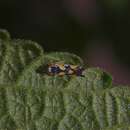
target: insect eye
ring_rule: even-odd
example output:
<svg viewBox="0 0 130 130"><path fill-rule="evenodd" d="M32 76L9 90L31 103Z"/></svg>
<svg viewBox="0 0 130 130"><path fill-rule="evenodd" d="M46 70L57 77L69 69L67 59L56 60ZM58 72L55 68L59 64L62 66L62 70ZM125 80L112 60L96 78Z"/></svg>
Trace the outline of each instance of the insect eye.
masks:
<svg viewBox="0 0 130 130"><path fill-rule="evenodd" d="M50 73L59 73L60 72L60 68L57 66L51 66L53 67L49 67L48 70Z"/></svg>

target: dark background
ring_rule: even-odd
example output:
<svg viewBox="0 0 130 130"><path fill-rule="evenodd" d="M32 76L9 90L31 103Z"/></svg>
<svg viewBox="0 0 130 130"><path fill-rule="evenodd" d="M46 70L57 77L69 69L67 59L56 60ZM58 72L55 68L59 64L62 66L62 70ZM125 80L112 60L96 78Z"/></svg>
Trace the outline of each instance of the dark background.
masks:
<svg viewBox="0 0 130 130"><path fill-rule="evenodd" d="M13 38L17 38L30 39L37 42L43 46L44 50L48 52L53 51L67 51L75 53L83 58L86 63L90 66L97 66L104 69L110 72L113 76L114 83L130 84L130 22L130 17L129 0L97 0L99 1L91 0L0 0L0 27L8 30Z"/></svg>

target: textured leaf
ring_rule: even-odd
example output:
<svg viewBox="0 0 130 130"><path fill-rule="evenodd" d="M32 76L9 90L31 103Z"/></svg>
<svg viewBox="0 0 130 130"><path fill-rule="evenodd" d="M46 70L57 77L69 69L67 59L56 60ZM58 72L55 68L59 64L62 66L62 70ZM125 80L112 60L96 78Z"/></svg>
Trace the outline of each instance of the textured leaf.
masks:
<svg viewBox="0 0 130 130"><path fill-rule="evenodd" d="M83 65L83 63L82 59L74 54L71 54L67 52L51 52L53 53L46 54L45 59L46 64L47 62L51 63L49 62L59 62L72 64Z"/></svg>
<svg viewBox="0 0 130 130"><path fill-rule="evenodd" d="M10 35L5 30L0 30L0 130L130 130L130 88L125 86L113 86L112 81L111 75L98 68L86 68L84 72L85 77L71 76L50 76L45 73L45 66L49 63L58 62L81 65L85 67L83 61L77 56L73 54L65 52L56 52L44 54L43 50L37 43L27 40L11 40Z"/></svg>

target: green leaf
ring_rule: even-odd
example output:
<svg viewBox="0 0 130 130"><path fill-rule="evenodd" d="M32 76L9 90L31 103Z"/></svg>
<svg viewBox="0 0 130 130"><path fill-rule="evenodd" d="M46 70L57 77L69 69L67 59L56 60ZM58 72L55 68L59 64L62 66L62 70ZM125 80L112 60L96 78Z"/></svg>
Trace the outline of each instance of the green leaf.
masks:
<svg viewBox="0 0 130 130"><path fill-rule="evenodd" d="M15 40L3 41L4 40L0 41L0 76L0 84L3 85L7 85L14 83L19 82L20 79L29 71L30 71L39 65L44 59L43 49L36 43L32 41L28 40Z"/></svg>
<svg viewBox="0 0 130 130"><path fill-rule="evenodd" d="M56 52L44 54L43 49L36 43L32 41L26 40L6 40L2 38L0 41L0 108L0 130L130 130L130 88L126 86L114 86L112 83L112 78L110 74L98 68L86 68L81 58L73 54L65 52ZM59 62L80 65L85 67L84 77L76 76L69 76L65 75L61 77L57 75L55 76L50 76L44 72L44 68L47 64L54 62ZM36 71L40 69L40 72Z"/></svg>
<svg viewBox="0 0 130 130"><path fill-rule="evenodd" d="M84 64L82 59L76 55L71 53L65 52L50 52L52 53L47 53L45 57L46 64L48 61L49 63L54 62L58 62L72 64L83 65Z"/></svg>

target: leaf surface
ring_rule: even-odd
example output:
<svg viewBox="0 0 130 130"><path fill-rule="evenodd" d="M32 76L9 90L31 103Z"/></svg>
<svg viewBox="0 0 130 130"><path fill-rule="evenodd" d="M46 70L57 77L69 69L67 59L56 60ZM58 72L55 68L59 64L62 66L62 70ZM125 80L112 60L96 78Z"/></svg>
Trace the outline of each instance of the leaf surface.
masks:
<svg viewBox="0 0 130 130"><path fill-rule="evenodd" d="M36 43L32 41L28 40L11 40L10 35L5 30L0 30L0 130L130 130L130 88L126 86L114 86L112 83L112 78L109 73L105 72L98 68L87 68L84 64L81 58L73 54L66 52L60 52L44 53L42 47ZM80 65L85 67L84 73L85 77L71 76L50 76L46 73L44 69L47 64L53 62L60 62L64 63Z"/></svg>

